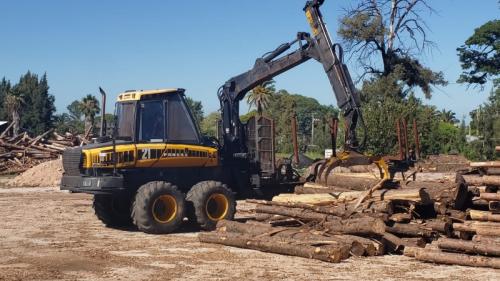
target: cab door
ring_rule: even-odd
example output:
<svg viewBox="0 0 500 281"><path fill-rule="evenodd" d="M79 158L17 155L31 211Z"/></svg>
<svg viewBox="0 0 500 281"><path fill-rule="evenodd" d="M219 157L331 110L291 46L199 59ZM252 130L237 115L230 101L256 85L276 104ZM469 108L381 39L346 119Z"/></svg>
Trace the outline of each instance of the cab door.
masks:
<svg viewBox="0 0 500 281"><path fill-rule="evenodd" d="M136 166L144 168L155 168L162 167L161 160L162 156L166 149L165 136L166 128L165 111L166 103L164 99L157 99L153 100L144 100L140 101L138 106L137 139L136 150L137 148L137 159Z"/></svg>

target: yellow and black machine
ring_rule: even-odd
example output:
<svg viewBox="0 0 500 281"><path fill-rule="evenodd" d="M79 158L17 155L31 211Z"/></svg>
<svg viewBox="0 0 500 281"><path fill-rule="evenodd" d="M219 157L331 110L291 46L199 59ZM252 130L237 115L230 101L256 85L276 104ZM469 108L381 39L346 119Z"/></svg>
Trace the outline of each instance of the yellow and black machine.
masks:
<svg viewBox="0 0 500 281"><path fill-rule="evenodd" d="M306 2L304 10L313 34L299 32L295 40L281 45L273 51L256 60L252 69L228 80L218 91L221 109L220 139L208 138L201 135L185 101L183 89L167 89L147 91L128 91L119 95L115 111L115 124L112 136L99 138L95 143L66 151L63 156L64 173L60 189L93 194L95 214L108 226L120 226L134 223L139 230L150 233L169 233L178 228L186 217L196 222L204 229L213 229L218 220L234 218L236 197L246 198L275 192L293 187L299 178L288 163L275 166L272 122L264 117L255 117L244 125L239 118L239 103L251 89L280 74L307 61L311 58L322 64L348 127L347 151L338 158L325 161L330 167L347 164L370 164L374 160L357 152L361 149L355 133L359 122L364 129L359 98L346 66L342 61L342 48L337 44L333 44L321 16L320 7L325 0L315 0ZM299 45L296 50L286 53L293 45ZM388 177L386 168L382 176Z"/></svg>

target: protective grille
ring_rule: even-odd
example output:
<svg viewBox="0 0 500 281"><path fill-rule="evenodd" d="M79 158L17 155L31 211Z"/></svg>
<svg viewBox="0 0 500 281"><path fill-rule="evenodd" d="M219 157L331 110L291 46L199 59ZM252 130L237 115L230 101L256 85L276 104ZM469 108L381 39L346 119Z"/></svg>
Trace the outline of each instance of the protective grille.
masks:
<svg viewBox="0 0 500 281"><path fill-rule="evenodd" d="M75 176L81 175L80 171L81 166L82 167L83 162L82 149L80 148L69 148L64 151L62 159L63 161L63 167L66 175Z"/></svg>

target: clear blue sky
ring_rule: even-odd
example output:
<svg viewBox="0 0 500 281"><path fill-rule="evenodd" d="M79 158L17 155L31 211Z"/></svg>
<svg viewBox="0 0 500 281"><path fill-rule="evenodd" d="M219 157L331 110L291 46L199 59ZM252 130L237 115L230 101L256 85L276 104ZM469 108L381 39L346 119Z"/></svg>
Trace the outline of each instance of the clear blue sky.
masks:
<svg viewBox="0 0 500 281"><path fill-rule="evenodd" d="M283 43L293 39L297 31L310 31L302 10L305 0L196 1L99 1L95 0L79 1L56 0L48 1L4 0L0 2L0 77L4 76L14 82L28 70L40 74L47 72L51 92L56 98L57 111L62 112L71 101L90 93L98 95L98 86L102 86L114 100L117 93L130 89L147 89L169 87L185 87L189 96L203 102L206 113L218 109L217 90L227 79L250 68L257 57ZM489 20L498 18L500 10L497 0L470 1L466 0L428 1L439 13L431 16L424 15L430 28L429 38L437 43L437 49L421 58L423 62L435 70L442 70L451 85L436 89L433 98L428 103L455 111L460 118L485 100L489 92L489 87L482 91L467 88L455 82L461 71L455 50L472 34L474 29ZM276 87L315 98L324 104L336 104L327 79L320 65L314 62L310 62L276 78ZM335 40L338 21L343 9L352 2L345 0L327 0L322 9L324 17ZM352 67L353 74L359 72Z"/></svg>

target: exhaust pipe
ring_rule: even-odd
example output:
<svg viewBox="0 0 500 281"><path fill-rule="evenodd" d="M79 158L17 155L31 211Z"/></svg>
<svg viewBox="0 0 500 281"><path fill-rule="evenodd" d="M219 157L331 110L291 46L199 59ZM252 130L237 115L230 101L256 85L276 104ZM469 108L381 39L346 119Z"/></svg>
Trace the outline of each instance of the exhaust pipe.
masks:
<svg viewBox="0 0 500 281"><path fill-rule="evenodd" d="M100 137L101 137L105 136L106 132L106 122L105 118L106 114L106 94L104 90L100 87L99 86L99 90L100 92L102 97L101 101L102 107L101 121L100 128Z"/></svg>

